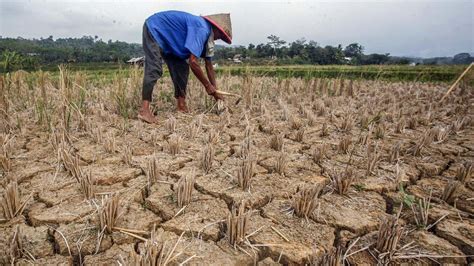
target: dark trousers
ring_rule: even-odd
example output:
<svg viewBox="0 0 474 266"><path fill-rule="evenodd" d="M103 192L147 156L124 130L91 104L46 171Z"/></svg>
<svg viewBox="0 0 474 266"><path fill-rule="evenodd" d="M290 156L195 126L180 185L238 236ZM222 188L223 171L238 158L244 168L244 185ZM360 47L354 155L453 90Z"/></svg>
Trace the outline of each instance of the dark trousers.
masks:
<svg viewBox="0 0 474 266"><path fill-rule="evenodd" d="M144 23L143 30L143 49L145 54L144 75L142 93L142 99L144 100L151 101L154 86L159 78L161 78L163 73L163 61L165 61L168 67L174 86L176 98L186 96L186 92L189 74L189 65L186 60L176 57L172 55L162 54L161 49L148 30L148 27Z"/></svg>

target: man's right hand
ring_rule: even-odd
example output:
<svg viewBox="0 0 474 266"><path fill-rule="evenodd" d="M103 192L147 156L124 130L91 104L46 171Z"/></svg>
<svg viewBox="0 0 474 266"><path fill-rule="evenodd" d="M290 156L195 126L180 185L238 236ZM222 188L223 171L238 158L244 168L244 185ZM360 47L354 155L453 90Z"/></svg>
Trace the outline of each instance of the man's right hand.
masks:
<svg viewBox="0 0 474 266"><path fill-rule="evenodd" d="M208 95L214 95L216 92L216 88L210 83L208 83L205 87L206 91Z"/></svg>
<svg viewBox="0 0 474 266"><path fill-rule="evenodd" d="M204 88L206 88L206 92L209 93L207 94L213 96L216 101L219 100L224 100L223 96L219 94L216 92L216 88L211 84L209 84Z"/></svg>

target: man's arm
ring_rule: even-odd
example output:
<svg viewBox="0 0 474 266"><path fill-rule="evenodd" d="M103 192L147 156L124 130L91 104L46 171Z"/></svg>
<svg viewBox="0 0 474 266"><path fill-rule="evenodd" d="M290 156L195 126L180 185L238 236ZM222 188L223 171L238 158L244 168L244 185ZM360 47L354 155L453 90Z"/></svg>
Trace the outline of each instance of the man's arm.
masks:
<svg viewBox="0 0 474 266"><path fill-rule="evenodd" d="M205 66L208 79L213 86L217 89L217 86L215 76L215 72L212 63L212 61L206 58L205 61Z"/></svg>
<svg viewBox="0 0 474 266"><path fill-rule="evenodd" d="M213 78L213 82L208 80L204 74L199 64L197 57L192 54L191 54L189 58L189 64L192 71L205 88L208 94L213 96L216 100L221 99L222 101L222 97L218 94L216 93L215 82L215 77ZM207 66L206 64L206 68L207 70Z"/></svg>

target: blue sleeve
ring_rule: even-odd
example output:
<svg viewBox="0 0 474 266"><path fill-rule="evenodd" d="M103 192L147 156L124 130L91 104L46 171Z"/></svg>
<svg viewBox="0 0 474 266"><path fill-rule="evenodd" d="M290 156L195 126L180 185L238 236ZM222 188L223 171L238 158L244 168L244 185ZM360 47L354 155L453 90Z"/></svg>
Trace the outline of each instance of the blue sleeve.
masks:
<svg viewBox="0 0 474 266"><path fill-rule="evenodd" d="M206 28L198 27L188 27L187 34L184 47L189 50L190 53L197 57L201 57L202 53L204 49L207 38L208 32Z"/></svg>

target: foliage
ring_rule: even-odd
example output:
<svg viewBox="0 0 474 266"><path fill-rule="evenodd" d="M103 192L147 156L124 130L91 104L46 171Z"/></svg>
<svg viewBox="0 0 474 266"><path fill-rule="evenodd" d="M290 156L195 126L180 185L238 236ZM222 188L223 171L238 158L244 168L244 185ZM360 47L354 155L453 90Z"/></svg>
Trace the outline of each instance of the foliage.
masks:
<svg viewBox="0 0 474 266"><path fill-rule="evenodd" d="M131 44L124 42L110 40L106 42L96 36L86 36L79 38L59 38L55 40L51 36L45 39L39 39L9 38L0 38L0 52L3 58L7 55L12 56L10 51L14 51L14 53L25 60L33 60L42 64L54 64L76 62L117 62L127 60L132 57L140 56L143 54L141 44ZM22 69L26 66L20 66Z"/></svg>

